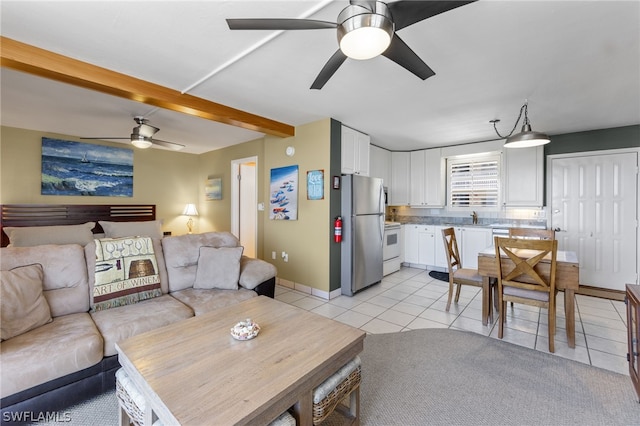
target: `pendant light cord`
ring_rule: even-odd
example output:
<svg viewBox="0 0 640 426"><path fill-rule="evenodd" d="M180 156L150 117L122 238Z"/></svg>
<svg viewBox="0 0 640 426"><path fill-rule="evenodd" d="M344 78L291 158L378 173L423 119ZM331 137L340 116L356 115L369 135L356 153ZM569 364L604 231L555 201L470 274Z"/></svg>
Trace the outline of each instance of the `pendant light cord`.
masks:
<svg viewBox="0 0 640 426"><path fill-rule="evenodd" d="M520 110L519 115L515 123L513 128L509 134L505 136L502 136L499 132L497 128L496 123L500 121L501 120L492 120L493 125L495 131L500 138L508 138L513 134L516 129L524 111L525 117L525 121L524 125L528 123L527 109L528 110L527 106L528 102L526 100L523 106L522 106Z"/></svg>

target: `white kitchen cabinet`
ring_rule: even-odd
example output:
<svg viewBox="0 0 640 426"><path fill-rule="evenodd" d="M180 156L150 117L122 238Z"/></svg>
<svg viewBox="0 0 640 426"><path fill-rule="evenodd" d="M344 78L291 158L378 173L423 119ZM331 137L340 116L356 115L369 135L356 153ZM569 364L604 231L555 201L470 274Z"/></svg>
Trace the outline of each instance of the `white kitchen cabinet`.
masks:
<svg viewBox="0 0 640 426"><path fill-rule="evenodd" d="M436 208L443 207L445 203L445 173L444 160L441 156L441 148L425 150L415 151L410 153L410 203L412 207L419 207Z"/></svg>
<svg viewBox="0 0 640 426"><path fill-rule="evenodd" d="M391 151L372 145L370 145L370 161L369 176L383 179L383 185L388 188L390 187L391 177Z"/></svg>
<svg viewBox="0 0 640 426"><path fill-rule="evenodd" d="M544 150L543 146L526 148L506 148L503 150L504 184L504 197L503 204L507 207L533 207L540 208L544 205L543 198L544 172L543 168L544 154Z"/></svg>
<svg viewBox="0 0 640 426"><path fill-rule="evenodd" d="M418 266L433 266L435 262L434 226L426 225L405 225L405 255L404 262Z"/></svg>
<svg viewBox="0 0 640 426"><path fill-rule="evenodd" d="M410 170L410 152L391 152L391 184L389 188L389 205L398 206L409 205Z"/></svg>
<svg viewBox="0 0 640 426"><path fill-rule="evenodd" d="M447 226L434 226L435 262L435 266L441 268L448 269L448 259L447 261L448 252L444 244L442 236L442 229L449 227Z"/></svg>
<svg viewBox="0 0 640 426"><path fill-rule="evenodd" d="M464 268L477 269L477 263L478 253L483 250L492 245L492 231L490 228L476 227L456 227L455 229L458 246L461 258L462 265Z"/></svg>
<svg viewBox="0 0 640 426"><path fill-rule="evenodd" d="M342 174L356 174L365 176L369 176L369 152L370 136L343 125L341 131L341 162Z"/></svg>

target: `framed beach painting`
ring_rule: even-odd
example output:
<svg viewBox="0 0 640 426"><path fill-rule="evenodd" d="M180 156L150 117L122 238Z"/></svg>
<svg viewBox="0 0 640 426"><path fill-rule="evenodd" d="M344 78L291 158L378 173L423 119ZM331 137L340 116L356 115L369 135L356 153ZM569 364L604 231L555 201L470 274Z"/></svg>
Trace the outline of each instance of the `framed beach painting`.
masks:
<svg viewBox="0 0 640 426"><path fill-rule="evenodd" d="M128 197L133 197L133 149L119 148L42 137L41 195L97 196Z"/></svg>
<svg viewBox="0 0 640 426"><path fill-rule="evenodd" d="M211 178L207 180L205 186L205 194L207 200L222 200L222 178Z"/></svg>
<svg viewBox="0 0 640 426"><path fill-rule="evenodd" d="M298 165L284 167L271 169L270 182L270 193L269 218L273 220L297 220L298 208L297 210L298 192Z"/></svg>

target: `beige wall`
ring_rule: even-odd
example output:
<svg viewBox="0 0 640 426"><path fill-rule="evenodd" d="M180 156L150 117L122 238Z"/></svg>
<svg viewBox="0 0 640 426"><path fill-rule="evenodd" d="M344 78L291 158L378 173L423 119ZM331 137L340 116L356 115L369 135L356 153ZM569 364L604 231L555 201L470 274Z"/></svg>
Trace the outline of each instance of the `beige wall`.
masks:
<svg viewBox="0 0 640 426"><path fill-rule="evenodd" d="M257 168L258 186L257 190L258 200L264 200L264 186L261 181L264 164L264 138L199 155L199 188L198 207L200 215L198 219L200 232L215 231L231 231L231 182L233 178L231 174L231 161L256 156L258 160ZM206 200L204 189L205 183L208 178L222 178L222 200ZM263 225L261 227L263 212L258 212L258 230L257 257L262 258Z"/></svg>
<svg viewBox="0 0 640 426"><path fill-rule="evenodd" d="M269 220L268 211L264 211L264 257L278 267L278 277L326 292L329 292L329 245L331 241L329 208L330 174L330 118L320 121L296 127L296 136L288 138L265 137L265 166L262 171L266 194L263 200L268 207L270 169L297 164L299 169L298 221ZM307 199L306 176L307 171L321 169L325 171L324 200L312 201ZM285 150L289 145L295 147L295 156L286 157ZM280 255L284 251L289 254L289 261L285 263ZM271 259L272 250L278 255L276 260Z"/></svg>
<svg viewBox="0 0 640 426"><path fill-rule="evenodd" d="M134 150L134 186L133 197L90 197L41 195L40 187L41 179L41 141L43 136L60 139L118 147L129 147L123 144L98 141L85 141L72 136L20 129L2 126L0 132L0 203L5 204L27 203L58 204L129 204L144 203L157 204L157 218L163 220L163 230L178 235L187 233L186 218L180 215L186 203L196 203L200 188L197 174L193 172L199 165L197 155L173 152L159 149Z"/></svg>
<svg viewBox="0 0 640 426"><path fill-rule="evenodd" d="M1 127L0 150L0 203L89 204L124 204L147 203L157 204L157 217L163 220L163 230L178 236L187 232L186 219L181 213L186 203L196 203L200 215L195 221L194 232L229 231L231 226L231 160L258 156L258 202L263 202L267 208L258 214L258 235L257 256L273 263L278 269L278 277L294 283L315 288L325 292L329 292L329 247L331 240L331 223L329 211L330 171L330 118L298 127L294 138L267 137L200 155L179 153L158 149L134 150L134 194L132 198L110 197L40 196L41 162L41 140L42 136L119 147L128 145L98 141L84 141L70 136L5 127ZM295 164L299 167L298 221L279 221L268 219L270 169ZM314 201L307 200L306 183L307 170L325 170L324 200ZM223 187L223 200L206 200L204 190L206 179L222 177ZM294 146L296 150L294 157L287 157L284 152L287 146ZM284 263L280 255L283 250L289 253L289 262ZM271 259L272 250L278 254L276 261Z"/></svg>

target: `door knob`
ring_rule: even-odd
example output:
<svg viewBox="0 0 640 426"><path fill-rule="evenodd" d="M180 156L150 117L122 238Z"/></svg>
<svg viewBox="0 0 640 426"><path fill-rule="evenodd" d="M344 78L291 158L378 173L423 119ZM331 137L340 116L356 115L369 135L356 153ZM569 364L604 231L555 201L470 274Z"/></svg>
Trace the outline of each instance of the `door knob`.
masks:
<svg viewBox="0 0 640 426"><path fill-rule="evenodd" d="M556 232L563 232L563 230L561 228L557 227L553 229L555 233Z"/></svg>

